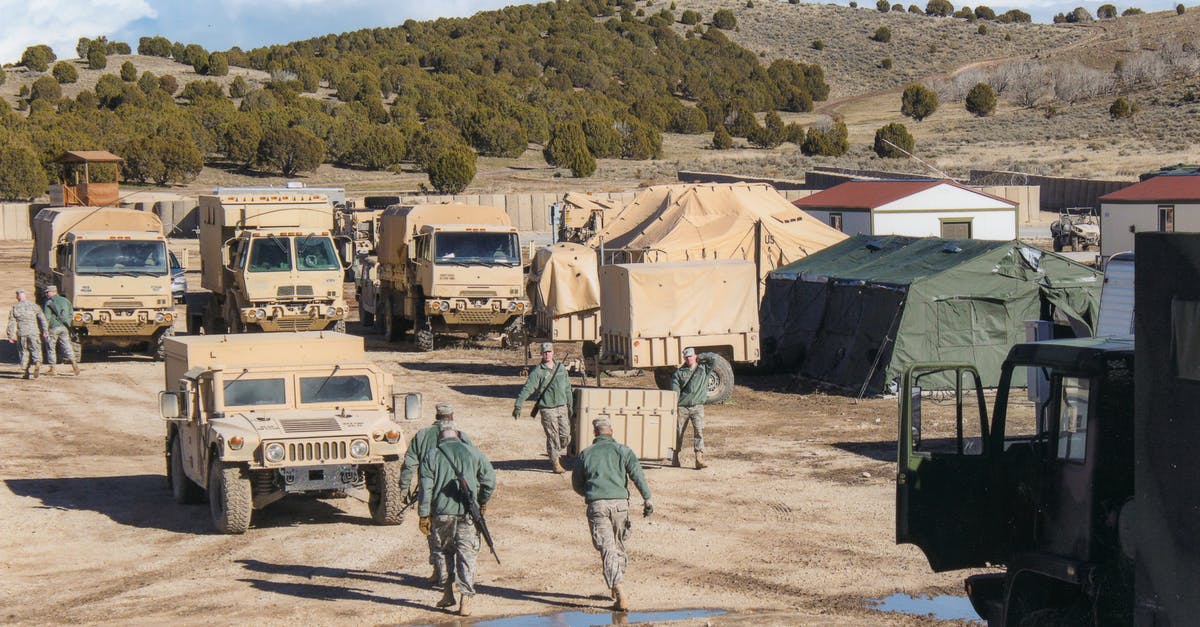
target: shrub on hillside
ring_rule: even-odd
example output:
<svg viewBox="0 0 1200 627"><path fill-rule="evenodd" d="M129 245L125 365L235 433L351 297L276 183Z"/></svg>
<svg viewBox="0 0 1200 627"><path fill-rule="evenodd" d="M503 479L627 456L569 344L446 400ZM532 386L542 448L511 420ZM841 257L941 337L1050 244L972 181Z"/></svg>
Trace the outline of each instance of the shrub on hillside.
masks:
<svg viewBox="0 0 1200 627"><path fill-rule="evenodd" d="M115 75L106 73L100 77L95 87L95 93L97 100L100 105L109 109L114 109L124 102L124 97L123 82Z"/></svg>
<svg viewBox="0 0 1200 627"><path fill-rule="evenodd" d="M583 119L581 124L587 148L594 158L615 158L620 155L621 143L620 133L615 129L614 122L611 118L603 114L594 114Z"/></svg>
<svg viewBox="0 0 1200 627"><path fill-rule="evenodd" d="M136 68L130 61L126 61L121 64L119 71L119 75L122 80L126 82L134 82L138 77Z"/></svg>
<svg viewBox="0 0 1200 627"><path fill-rule="evenodd" d="M880 67L885 70L889 70L893 68L894 62L891 57L884 57L880 62Z"/></svg>
<svg viewBox="0 0 1200 627"><path fill-rule="evenodd" d="M824 41L817 39L812 41L811 47L815 50L823 50L825 46Z"/></svg>
<svg viewBox="0 0 1200 627"><path fill-rule="evenodd" d="M1066 15L1066 21L1070 23L1084 23L1093 21L1093 18L1090 12L1086 8L1079 6Z"/></svg>
<svg viewBox="0 0 1200 627"><path fill-rule="evenodd" d="M228 74L229 66L225 53L215 52L208 56L206 74L213 76L224 76Z"/></svg>
<svg viewBox="0 0 1200 627"><path fill-rule="evenodd" d="M57 81L62 84L66 84L75 83L78 79L78 73L73 64L65 61L58 61L52 68L52 74Z"/></svg>
<svg viewBox="0 0 1200 627"><path fill-rule="evenodd" d="M714 149L721 150L726 150L732 148L733 144L733 139L726 129L723 124L718 124L714 132L711 144Z"/></svg>
<svg viewBox="0 0 1200 627"><path fill-rule="evenodd" d="M167 58L171 57L171 42L164 37L158 36L152 37L140 37L137 50L139 55Z"/></svg>
<svg viewBox="0 0 1200 627"><path fill-rule="evenodd" d="M198 176L203 167L203 156L193 141L183 137L154 137L151 143L153 152L156 158L150 173L151 179L160 186L171 183L182 184L190 182Z"/></svg>
<svg viewBox="0 0 1200 627"><path fill-rule="evenodd" d="M720 9L713 13L712 22L712 26L718 29L725 30L730 30L735 29L737 25L736 18L730 9Z"/></svg>
<svg viewBox="0 0 1200 627"><path fill-rule="evenodd" d="M36 45L26 48L21 57L20 64L28 69L38 72L43 72L47 70L50 63L54 62L57 58L50 46L44 45Z"/></svg>
<svg viewBox="0 0 1200 627"><path fill-rule="evenodd" d="M132 50L128 43L117 41L107 42L106 49L107 54L112 55L126 55L131 54Z"/></svg>
<svg viewBox="0 0 1200 627"><path fill-rule="evenodd" d="M211 80L198 80L187 83L184 87L180 97L193 102L206 98L221 99L225 97L224 91L220 84Z"/></svg>
<svg viewBox="0 0 1200 627"><path fill-rule="evenodd" d="M230 83L228 87L228 91L230 98L239 99L245 97L249 90L249 86L244 77L238 74Z"/></svg>
<svg viewBox="0 0 1200 627"><path fill-rule="evenodd" d="M476 173L476 154L465 146L456 146L445 150L435 156L428 173L431 186L441 194L456 194L461 192L470 184Z"/></svg>
<svg viewBox="0 0 1200 627"><path fill-rule="evenodd" d="M883 43L887 43L890 42L892 36L890 28L886 26L879 26L871 37L872 40Z"/></svg>
<svg viewBox="0 0 1200 627"><path fill-rule="evenodd" d="M1140 15L1144 14L1144 10L1136 7L1130 7L1122 12L1122 16L1131 16Z"/></svg>
<svg viewBox="0 0 1200 627"><path fill-rule="evenodd" d="M635 119L631 119L623 124L625 130L622 134L621 153L621 159L636 160L659 159L662 154L662 143L661 132L649 125Z"/></svg>
<svg viewBox="0 0 1200 627"><path fill-rule="evenodd" d="M62 96L62 90L60 85L54 76L44 75L35 80L30 89L29 101L45 100L51 103L57 102Z"/></svg>
<svg viewBox="0 0 1200 627"><path fill-rule="evenodd" d="M694 25L699 24L702 18L701 14L699 12L688 9L681 12L680 22L685 25Z"/></svg>
<svg viewBox="0 0 1200 627"><path fill-rule="evenodd" d="M813 126L808 129L805 139L801 146L803 154L811 156L842 156L849 151L848 132L845 122L837 121L827 128L820 128Z"/></svg>
<svg viewBox="0 0 1200 627"><path fill-rule="evenodd" d="M285 128L273 127L264 132L258 151L258 161L287 176L293 176L299 172L316 170L325 157L326 147L324 142L306 129L298 127Z"/></svg>
<svg viewBox="0 0 1200 627"><path fill-rule="evenodd" d="M964 6L953 14L953 17L960 19L964 19L970 22L978 19L972 10L969 6Z"/></svg>
<svg viewBox="0 0 1200 627"><path fill-rule="evenodd" d="M985 35L988 33L988 29L986 24L979 24L977 31L978 35Z"/></svg>
<svg viewBox="0 0 1200 627"><path fill-rule="evenodd" d="M912 14L923 15L924 13L918 6L914 4L910 4L907 9L908 13Z"/></svg>
<svg viewBox="0 0 1200 627"><path fill-rule="evenodd" d="M915 140L904 124L898 123L890 123L880 128L875 132L873 150L880 158L899 158L907 156L906 152L911 153L915 145Z"/></svg>
<svg viewBox="0 0 1200 627"><path fill-rule="evenodd" d="M938 17L946 17L952 15L954 11L952 3L947 0L929 0L925 9L925 14Z"/></svg>
<svg viewBox="0 0 1200 627"><path fill-rule="evenodd" d="M1109 107L1109 114L1112 119L1122 119L1131 117L1137 110L1136 105L1131 103L1123 97L1118 97Z"/></svg>
<svg viewBox="0 0 1200 627"><path fill-rule="evenodd" d="M11 200L20 201L31 200L44 193L47 185L46 173L33 148L10 141L0 142L0 200Z"/></svg>
<svg viewBox="0 0 1200 627"><path fill-rule="evenodd" d="M220 150L228 160L236 164L243 169L249 168L256 160L258 153L258 147L263 135L263 131L256 115L241 113L232 116L220 126L218 132L219 136L218 145Z"/></svg>
<svg viewBox="0 0 1200 627"><path fill-rule="evenodd" d="M1112 4L1103 4L1096 9L1096 17L1101 20L1108 19L1115 19L1118 15L1118 10L1116 6Z"/></svg>
<svg viewBox="0 0 1200 627"><path fill-rule="evenodd" d="M979 5L974 10L975 15L978 19L985 20L996 20L996 14L993 9L985 5Z"/></svg>
<svg viewBox="0 0 1200 627"><path fill-rule="evenodd" d="M900 3L896 3L892 5L891 10L892 12L896 12L903 13L905 10L904 6Z"/></svg>
<svg viewBox="0 0 1200 627"><path fill-rule="evenodd" d="M174 95L178 89L178 84L177 80L173 75L165 74L159 78L159 85L162 90L169 95Z"/></svg>
<svg viewBox="0 0 1200 627"><path fill-rule="evenodd" d="M105 50L97 46L91 46L88 51L87 60L88 69L99 70L107 68L107 56Z"/></svg>
<svg viewBox="0 0 1200 627"><path fill-rule="evenodd" d="M1186 6L1181 3L1177 4L1175 8L1177 15L1181 15L1185 13L1186 11Z"/></svg>
<svg viewBox="0 0 1200 627"><path fill-rule="evenodd" d="M748 141L754 146L767 149L776 147L783 143L785 136L785 127L778 113L774 111L769 111L766 116L764 125L755 127L747 136Z"/></svg>
<svg viewBox="0 0 1200 627"><path fill-rule="evenodd" d="M888 13L891 9L891 4L889 0L877 0L876 6L878 11L882 13Z"/></svg>
<svg viewBox="0 0 1200 627"><path fill-rule="evenodd" d="M976 83L968 93L965 100L965 106L967 111L978 117L985 117L991 114L995 109L997 102L996 94L990 85L986 83Z"/></svg>
<svg viewBox="0 0 1200 627"><path fill-rule="evenodd" d="M1032 18L1030 14L1018 9L1012 9L1002 14L997 17L997 21L1004 23L1032 23Z"/></svg>
<svg viewBox="0 0 1200 627"><path fill-rule="evenodd" d="M905 89L902 95L902 102L901 113L919 122L935 112L938 106L938 98L936 92L920 84L910 84Z"/></svg>
<svg viewBox="0 0 1200 627"><path fill-rule="evenodd" d="M671 117L668 127L671 132L683 134L698 134L706 132L709 126L708 120L703 110L697 107L693 107L681 106L675 110Z"/></svg>

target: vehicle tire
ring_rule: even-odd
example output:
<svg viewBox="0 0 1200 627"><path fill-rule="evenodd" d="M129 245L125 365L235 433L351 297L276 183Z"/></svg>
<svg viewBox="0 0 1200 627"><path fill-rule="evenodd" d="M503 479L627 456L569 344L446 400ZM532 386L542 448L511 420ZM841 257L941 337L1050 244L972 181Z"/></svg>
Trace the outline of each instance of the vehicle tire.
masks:
<svg viewBox="0 0 1200 627"><path fill-rule="evenodd" d="M225 308L225 322L229 333L233 334L242 333L243 330L238 309L230 301Z"/></svg>
<svg viewBox="0 0 1200 627"><path fill-rule="evenodd" d="M369 496L368 504L372 519L378 525L400 525L403 520L403 501L404 495L399 483L402 463L398 460L384 462L367 473L366 479Z"/></svg>
<svg viewBox="0 0 1200 627"><path fill-rule="evenodd" d="M173 498L177 504L195 504L203 501L203 491L200 486L187 477L183 467L183 458L181 441L178 433L174 433L171 438L170 451L167 463L168 480Z"/></svg>
<svg viewBox="0 0 1200 627"><path fill-rule="evenodd" d="M153 348L152 355L156 361L163 361L165 358L165 342L167 338L176 336L174 327L168 327L156 334L155 339L152 345Z"/></svg>
<svg viewBox="0 0 1200 627"><path fill-rule="evenodd" d="M346 321L343 319L335 322L332 330L338 333L346 334Z"/></svg>
<svg viewBox="0 0 1200 627"><path fill-rule="evenodd" d="M661 390L670 390L671 388L672 381L676 368L670 367L661 367L654 369L653 373L656 385Z"/></svg>
<svg viewBox="0 0 1200 627"><path fill-rule="evenodd" d="M434 350L435 346L435 335L433 331L428 329L421 329L414 332L414 337L417 349L417 350L423 352L430 352Z"/></svg>
<svg viewBox="0 0 1200 627"><path fill-rule="evenodd" d="M212 520L215 530L220 533L231 534L240 534L245 532L250 524L252 508L252 490L248 473L240 465L223 463L214 457L209 466L208 495Z"/></svg>
<svg viewBox="0 0 1200 627"><path fill-rule="evenodd" d="M394 314L393 299L389 296L384 302L384 307L383 311L385 328L385 339L390 342L395 342L400 340L403 333L397 318Z"/></svg>
<svg viewBox="0 0 1200 627"><path fill-rule="evenodd" d="M716 404L724 402L729 399L733 392L734 386L734 375L730 363L723 357L714 353L703 353L701 357L707 356L711 361L709 376L707 384L708 394L705 404Z"/></svg>
<svg viewBox="0 0 1200 627"><path fill-rule="evenodd" d="M366 311L363 304L360 299L359 306L359 313L360 323L364 331L365 332L374 326L375 320L374 314Z"/></svg>

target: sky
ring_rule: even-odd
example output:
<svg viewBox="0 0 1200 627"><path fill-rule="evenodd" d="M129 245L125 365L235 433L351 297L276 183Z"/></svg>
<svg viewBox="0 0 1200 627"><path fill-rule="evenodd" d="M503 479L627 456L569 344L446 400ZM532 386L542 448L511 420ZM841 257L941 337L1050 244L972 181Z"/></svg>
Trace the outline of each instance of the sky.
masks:
<svg viewBox="0 0 1200 627"><path fill-rule="evenodd" d="M364 28L396 26L408 19L424 20L433 18L463 16L518 3L516 0L59 0L0 0L0 63L17 63L26 47L36 44L50 44L59 58L76 58L75 47L78 38L106 35L111 40L124 41L136 50L139 37L160 35L177 42L199 44L211 51L224 50L236 45L245 50L260 46L286 43L332 33L340 33ZM1053 15L1082 5L1092 12L1105 1L1007 0L1000 2L982 2L999 12L1015 7L1030 13L1039 22L1049 21ZM1112 1L1121 10L1133 5L1149 12L1173 8L1179 0ZM859 0L859 6L874 7L874 0ZM956 7L975 3L951 0ZM922 6L925 0L903 0ZM838 0L837 4L848 4L850 0Z"/></svg>

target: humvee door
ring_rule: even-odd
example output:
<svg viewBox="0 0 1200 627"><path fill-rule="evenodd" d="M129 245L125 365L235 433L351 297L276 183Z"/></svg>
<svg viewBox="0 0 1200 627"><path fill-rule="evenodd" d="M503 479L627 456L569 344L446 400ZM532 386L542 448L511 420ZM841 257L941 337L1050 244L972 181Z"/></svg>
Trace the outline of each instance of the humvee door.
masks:
<svg viewBox="0 0 1200 627"><path fill-rule="evenodd" d="M899 418L896 524L897 543L915 544L924 552L933 570L937 572L984 565L996 561L1002 544L999 519L992 495L992 473L988 458L988 419L982 385L977 371L969 365L945 364L913 364L903 374L899 397Z"/></svg>

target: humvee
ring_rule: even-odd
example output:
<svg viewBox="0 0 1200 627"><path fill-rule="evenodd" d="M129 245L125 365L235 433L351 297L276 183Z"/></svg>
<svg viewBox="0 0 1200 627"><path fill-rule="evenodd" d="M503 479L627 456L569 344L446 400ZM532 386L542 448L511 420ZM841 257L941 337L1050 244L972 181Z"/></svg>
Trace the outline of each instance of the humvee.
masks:
<svg viewBox="0 0 1200 627"><path fill-rule="evenodd" d="M365 357L362 339L338 333L310 331L287 334L212 335L169 338L165 345L165 389L159 396L160 413L166 421L165 454L167 479L175 501L182 504L201 502L207 494L214 529L222 533L244 533L249 527L253 510L265 507L292 493L327 495L365 486L372 520L384 526L402 522L404 501L398 481L405 444L401 421L419 417L420 395L393 393L391 375Z"/></svg>

